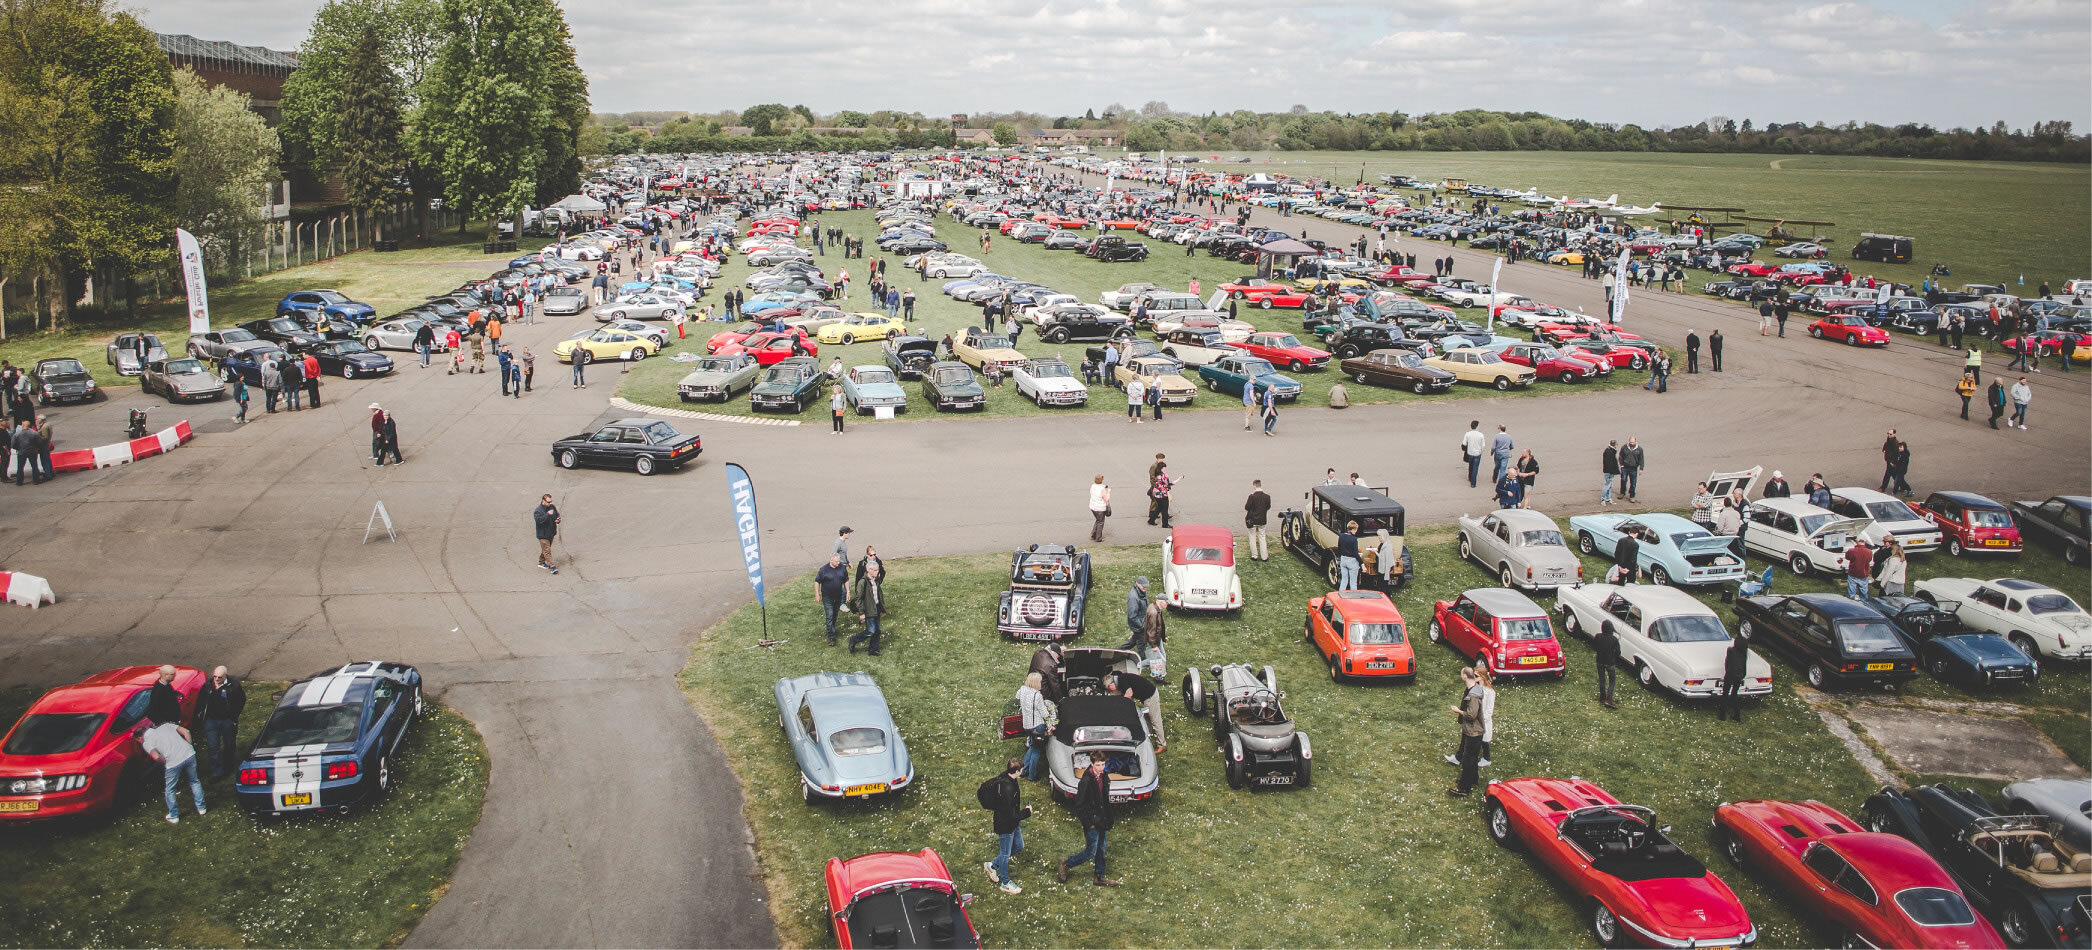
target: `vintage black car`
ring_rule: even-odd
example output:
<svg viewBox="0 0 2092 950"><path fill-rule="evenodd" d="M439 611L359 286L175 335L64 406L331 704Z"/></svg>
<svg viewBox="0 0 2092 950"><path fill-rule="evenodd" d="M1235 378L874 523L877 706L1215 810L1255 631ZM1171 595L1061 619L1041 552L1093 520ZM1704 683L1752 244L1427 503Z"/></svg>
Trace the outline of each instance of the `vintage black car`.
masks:
<svg viewBox="0 0 2092 950"><path fill-rule="evenodd" d="M30 391L37 405L47 405L72 401L85 402L94 400L101 392L80 360L69 358L50 358L38 361L30 371Z"/></svg>
<svg viewBox="0 0 2092 950"><path fill-rule="evenodd" d="M1075 339L1123 341L1134 338L1135 332L1128 317L1105 310L1095 305L1077 304L1049 308L1039 313L1037 321L1041 338L1051 344L1065 343Z"/></svg>
<svg viewBox="0 0 2092 950"><path fill-rule="evenodd" d="M1977 791L1940 784L1910 788L1885 787L1861 804L1861 819L1871 831L1897 834L1918 844L1940 862L1993 923L2008 944L2015 947L2085 947L2092 943L2092 897L2086 894L2085 880L2092 874L2092 854L2072 846L2051 817L2044 815L2000 816Z"/></svg>
<svg viewBox="0 0 2092 950"><path fill-rule="evenodd" d="M1802 666L1809 684L1819 690L1837 685L1861 683L1890 687L1918 676L1916 655L1889 620L1873 608L1833 593L1807 593L1784 596L1739 597L1735 605L1739 636L1786 655Z"/></svg>
<svg viewBox="0 0 2092 950"><path fill-rule="evenodd" d="M333 340L312 346L308 349L315 357L323 375L337 375L347 379L381 376L392 372L396 366L389 358L366 348L359 340Z"/></svg>
<svg viewBox="0 0 2092 950"><path fill-rule="evenodd" d="M1137 262L1146 260L1149 256L1149 248L1144 244L1125 243L1100 246L1094 249L1090 255L1101 262Z"/></svg>
<svg viewBox="0 0 2092 950"><path fill-rule="evenodd" d="M684 435L664 421L641 418L628 418L607 423L590 432L584 432L558 440L551 447L552 458L562 468L573 469L584 465L635 470L642 475L651 475L661 468L678 468L696 458L702 450L700 437L693 435Z"/></svg>
<svg viewBox="0 0 2092 950"><path fill-rule="evenodd" d="M2088 521L2092 521L2092 496L2078 495L2054 496L2043 502L2014 501L2008 506L2024 540L2037 542L2060 550L2066 562L2074 567L2082 567L2088 560Z"/></svg>
<svg viewBox="0 0 2092 950"><path fill-rule="evenodd" d="M1020 641L1072 639L1084 633L1084 610L1091 583L1091 563L1088 553L1079 553L1073 545L1031 545L1012 554L1009 587L999 598L997 631Z"/></svg>
<svg viewBox="0 0 2092 950"><path fill-rule="evenodd" d="M1348 360L1376 350L1390 348L1398 341L1409 339L1408 335L1399 325L1379 322L1349 322L1328 330L1323 338L1333 354L1340 360Z"/></svg>
<svg viewBox="0 0 2092 950"><path fill-rule="evenodd" d="M1362 559L1359 582L1366 589L1394 591L1416 576L1412 556L1404 541L1406 514L1404 507L1387 495L1386 489L1349 485L1322 485L1305 494L1307 509L1289 507L1279 512L1281 540L1285 547L1324 575L1332 590L1337 587L1341 576L1337 556L1338 538L1350 521L1360 524L1358 535ZM1393 588L1382 583L1379 566L1370 552L1378 545L1378 531L1386 528L1402 562L1393 575Z"/></svg>
<svg viewBox="0 0 2092 950"><path fill-rule="evenodd" d="M958 361L939 361L931 364L921 375L921 388L924 398L940 411L977 410L985 408L986 396L985 390L976 379L970 367Z"/></svg>
<svg viewBox="0 0 2092 950"><path fill-rule="evenodd" d="M890 337L883 346L884 363L902 380L921 379L925 370L936 361L938 342L932 339L910 335Z"/></svg>
<svg viewBox="0 0 2092 950"><path fill-rule="evenodd" d="M323 338L303 323L287 315L248 321L238 325L260 339L273 343L292 352L302 352L306 349L321 342Z"/></svg>
<svg viewBox="0 0 2092 950"><path fill-rule="evenodd" d="M1916 655L1920 666L1940 681L1978 689L1999 686L2028 686L2038 681L2039 663L2017 648L2004 635L1971 630L1957 619L1957 602L1938 602L1902 595L1883 595L1870 598L1865 602L1892 622Z"/></svg>
<svg viewBox="0 0 2092 950"><path fill-rule="evenodd" d="M811 357L789 357L771 366L750 391L750 404L753 411L786 411L798 413L820 400L824 391L822 386L830 380Z"/></svg>

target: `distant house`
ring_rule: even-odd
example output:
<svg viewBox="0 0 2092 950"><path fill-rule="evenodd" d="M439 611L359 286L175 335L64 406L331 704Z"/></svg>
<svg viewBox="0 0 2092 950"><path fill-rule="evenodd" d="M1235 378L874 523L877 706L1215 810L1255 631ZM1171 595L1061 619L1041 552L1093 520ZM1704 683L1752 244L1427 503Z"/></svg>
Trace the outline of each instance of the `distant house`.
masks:
<svg viewBox="0 0 2092 950"><path fill-rule="evenodd" d="M956 130L956 142L960 145L992 145L996 144L992 129L963 128Z"/></svg>
<svg viewBox="0 0 2092 950"><path fill-rule="evenodd" d="M223 41L204 40L187 34L156 34L159 46L174 69L189 68L204 82L248 95L250 108L272 129L280 124L284 82L299 66L299 54L254 46L245 46ZM293 187L303 200L333 203L343 199L345 188L340 174L332 169L316 169L323 177L297 173L274 184L264 199L264 215L274 222L289 218Z"/></svg>
<svg viewBox="0 0 2092 950"><path fill-rule="evenodd" d="M1122 144L1122 134L1119 130L1107 129L1096 130L1069 130L1076 140L1073 144L1082 144L1094 147L1116 147Z"/></svg>
<svg viewBox="0 0 2092 950"><path fill-rule="evenodd" d="M753 135L754 131L753 127L747 126L726 126L721 129L722 134L731 137L748 137Z"/></svg>

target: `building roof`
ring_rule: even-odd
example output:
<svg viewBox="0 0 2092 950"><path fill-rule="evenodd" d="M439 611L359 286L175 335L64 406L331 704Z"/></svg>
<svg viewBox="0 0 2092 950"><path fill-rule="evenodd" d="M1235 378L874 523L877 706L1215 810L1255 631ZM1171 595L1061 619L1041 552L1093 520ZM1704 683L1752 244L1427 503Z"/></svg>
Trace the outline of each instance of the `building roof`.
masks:
<svg viewBox="0 0 2092 950"><path fill-rule="evenodd" d="M172 57L214 60L236 65L293 70L299 66L299 54L254 46L245 46L223 41L204 40L187 34L156 34L161 50Z"/></svg>

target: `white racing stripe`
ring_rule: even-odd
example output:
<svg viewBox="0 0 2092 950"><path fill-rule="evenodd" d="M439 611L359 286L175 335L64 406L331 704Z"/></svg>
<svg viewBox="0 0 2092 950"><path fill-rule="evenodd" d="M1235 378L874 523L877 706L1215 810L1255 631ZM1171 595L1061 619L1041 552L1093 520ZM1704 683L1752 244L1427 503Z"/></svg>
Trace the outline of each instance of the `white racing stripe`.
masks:
<svg viewBox="0 0 2092 950"><path fill-rule="evenodd" d="M324 743L281 748L273 754L271 764L270 809L274 810L316 808L321 807L319 777L324 769L322 753L325 748ZM308 806L284 806L283 795L310 792L314 797ZM304 770L304 776L293 780L292 773Z"/></svg>
<svg viewBox="0 0 2092 950"><path fill-rule="evenodd" d="M330 705L341 703L346 692L357 682L363 678L362 674L351 673L336 675L328 680L327 688L322 695L321 704Z"/></svg>

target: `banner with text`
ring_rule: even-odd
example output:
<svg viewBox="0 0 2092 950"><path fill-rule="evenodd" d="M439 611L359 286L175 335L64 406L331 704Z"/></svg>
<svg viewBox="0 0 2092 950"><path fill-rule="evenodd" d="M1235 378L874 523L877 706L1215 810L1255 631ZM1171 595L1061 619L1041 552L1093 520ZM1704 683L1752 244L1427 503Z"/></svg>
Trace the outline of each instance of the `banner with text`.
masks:
<svg viewBox="0 0 2092 950"><path fill-rule="evenodd" d="M1628 270L1627 265L1632 251L1632 247L1623 247L1615 262L1615 272L1613 276L1613 296L1609 318L1610 322L1620 323L1629 294L1627 276Z"/></svg>
<svg viewBox="0 0 2092 950"><path fill-rule="evenodd" d="M725 466L736 528L747 575L759 605L764 603L764 585L756 502L751 478L741 465L728 462Z"/></svg>
<svg viewBox="0 0 2092 950"><path fill-rule="evenodd" d="M194 235L184 229L176 228L176 235L180 265L185 284L189 322L189 333L193 335L209 332L209 317L206 280L200 247Z"/></svg>

